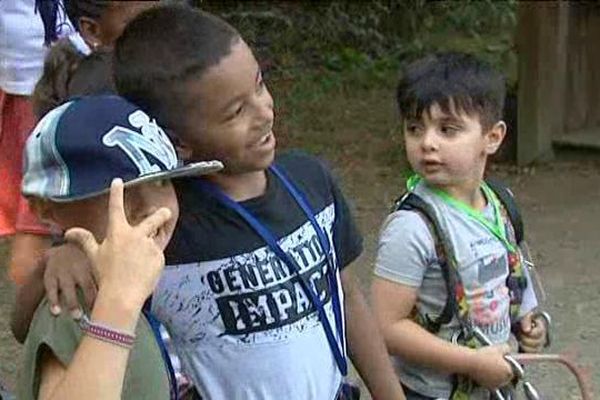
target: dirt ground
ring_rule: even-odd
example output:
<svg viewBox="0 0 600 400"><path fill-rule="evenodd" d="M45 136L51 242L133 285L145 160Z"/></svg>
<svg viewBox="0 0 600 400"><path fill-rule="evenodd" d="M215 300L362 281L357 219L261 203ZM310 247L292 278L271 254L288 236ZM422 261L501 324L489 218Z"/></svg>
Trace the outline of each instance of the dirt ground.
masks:
<svg viewBox="0 0 600 400"><path fill-rule="evenodd" d="M550 352L566 352L574 357L580 365L586 368L595 388L600 388L600 372L595 364L600 363L600 252L598 231L600 223L600 162L592 160L564 161L525 170L501 167L494 170L492 174L500 176L511 185L522 206L526 227L526 234L533 249L548 295L546 307L552 314L555 322L554 339ZM402 191L400 174L385 167L365 168L362 163L344 163L338 170L348 196L353 199L358 219L366 240L366 251L356 269L365 289L369 286L373 256L379 226L393 198ZM0 379L13 386L20 355L20 349L8 331L9 312L13 298L13 289L3 274L0 283ZM561 368L544 368L538 367L528 372L546 399L568 400L577 398L574 380ZM6 258L6 246L0 246L0 265L4 266Z"/></svg>

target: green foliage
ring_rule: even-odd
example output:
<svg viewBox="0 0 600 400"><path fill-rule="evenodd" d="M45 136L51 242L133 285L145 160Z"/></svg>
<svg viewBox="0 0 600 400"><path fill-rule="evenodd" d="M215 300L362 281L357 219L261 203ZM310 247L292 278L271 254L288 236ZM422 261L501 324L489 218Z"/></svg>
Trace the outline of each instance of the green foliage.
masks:
<svg viewBox="0 0 600 400"><path fill-rule="evenodd" d="M496 65L510 76L514 75L513 33L516 23L516 0L497 1L491 0L459 1L398 0L294 2L272 1L219 1L201 0L196 3L203 9L220 15L238 29L247 42L255 48L259 57L269 68L274 76L292 76L303 73L308 69L326 70L356 75L358 70L363 70L363 78L374 79L376 83L404 62L437 50L453 50L475 52ZM324 78L323 83L327 85L334 84L330 78Z"/></svg>
<svg viewBox="0 0 600 400"><path fill-rule="evenodd" d="M512 37L516 26L516 0L440 1L413 0L325 1L286 2L282 1L234 1L204 0L197 3L202 9L218 14L238 29L243 37L256 51L276 101L278 132L285 144L302 147L332 159L360 157L372 157L383 165L404 165L402 142L394 109L394 90L398 72L403 64L429 52L449 50L474 53L506 72L510 86L516 81L516 59Z"/></svg>

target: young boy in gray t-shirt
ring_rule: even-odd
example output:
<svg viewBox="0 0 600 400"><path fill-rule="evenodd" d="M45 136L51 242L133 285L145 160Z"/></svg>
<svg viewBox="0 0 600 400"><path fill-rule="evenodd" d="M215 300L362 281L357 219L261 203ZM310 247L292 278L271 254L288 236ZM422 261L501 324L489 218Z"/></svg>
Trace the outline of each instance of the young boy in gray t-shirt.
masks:
<svg viewBox="0 0 600 400"><path fill-rule="evenodd" d="M375 276L372 289L374 306L389 352L393 357L408 399L489 399L489 391L508 385L513 377L512 369L503 356L511 351L511 340L525 352L538 352L546 341L546 324L536 314L537 301L520 251L514 243L514 231L498 198L483 179L487 158L497 151L506 133L506 125L501 119L506 86L501 75L485 64L467 55L448 53L427 57L408 66L398 87L397 98L401 116L408 160L415 174L409 181L408 190L423 201L437 223L436 230L420 211L401 209L391 214L382 227L375 266ZM458 283L450 293L458 306L450 321L432 329L430 322L441 315L448 298L448 290L441 268L455 268L452 273ZM466 327L480 329L494 345L486 347L459 340ZM506 279L521 279L517 297ZM452 250L452 254L441 254L441 240ZM469 388L456 382L474 382Z"/></svg>

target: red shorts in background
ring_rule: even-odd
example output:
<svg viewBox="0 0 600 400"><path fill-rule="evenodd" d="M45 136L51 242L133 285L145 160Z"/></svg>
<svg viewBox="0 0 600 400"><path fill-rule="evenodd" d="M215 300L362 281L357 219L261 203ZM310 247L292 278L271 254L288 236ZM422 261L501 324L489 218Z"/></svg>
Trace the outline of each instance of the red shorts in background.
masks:
<svg viewBox="0 0 600 400"><path fill-rule="evenodd" d="M0 89L0 236L12 235L19 232L47 235L51 233L48 226L42 223L30 209L26 199L20 194L23 162L22 158L24 145L29 134L35 125L36 120L28 97L22 96L17 96L6 93Z"/></svg>

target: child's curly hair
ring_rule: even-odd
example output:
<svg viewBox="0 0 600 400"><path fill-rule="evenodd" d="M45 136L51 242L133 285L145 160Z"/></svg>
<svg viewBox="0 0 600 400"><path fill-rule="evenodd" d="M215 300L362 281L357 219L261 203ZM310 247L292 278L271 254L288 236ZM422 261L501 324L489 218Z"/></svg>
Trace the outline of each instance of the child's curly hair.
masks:
<svg viewBox="0 0 600 400"><path fill-rule="evenodd" d="M87 56L83 55L71 44L70 40L65 38L60 40L52 46L46 57L42 76L36 85L32 97L34 112L39 119L49 111L73 97L86 95L115 93L112 75L112 52L105 50L97 51Z"/></svg>
<svg viewBox="0 0 600 400"><path fill-rule="evenodd" d="M62 103L69 97L68 90L70 80L85 56L77 50L68 38L64 38L57 41L50 49L45 59L44 63L42 76L36 85L32 95L32 100L34 112L37 118L41 118L49 111Z"/></svg>

